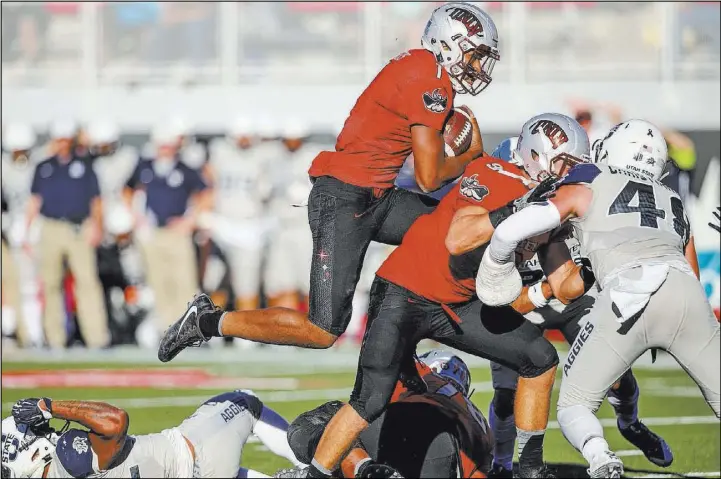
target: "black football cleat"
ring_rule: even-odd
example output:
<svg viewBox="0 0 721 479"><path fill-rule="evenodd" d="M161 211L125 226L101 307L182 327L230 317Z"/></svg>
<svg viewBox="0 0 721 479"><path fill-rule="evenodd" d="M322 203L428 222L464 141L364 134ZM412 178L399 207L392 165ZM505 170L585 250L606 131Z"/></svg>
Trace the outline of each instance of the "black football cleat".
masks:
<svg viewBox="0 0 721 479"><path fill-rule="evenodd" d="M210 339L204 336L199 326L201 318L205 315L218 312L219 308L215 306L209 296L205 294L199 294L191 301L184 315L166 330L158 348L158 359L162 362L169 362L179 353L184 349L190 347L198 347Z"/></svg>
<svg viewBox="0 0 721 479"><path fill-rule="evenodd" d="M493 466L489 472L488 475L489 478L513 478L513 472L511 469L507 469L500 464L494 463Z"/></svg>
<svg viewBox="0 0 721 479"><path fill-rule="evenodd" d="M671 450L665 440L653 432L645 425L641 421L637 420L625 428L618 427L619 431L624 438L644 453L645 457L652 463L660 467L669 467L673 461L673 455Z"/></svg>

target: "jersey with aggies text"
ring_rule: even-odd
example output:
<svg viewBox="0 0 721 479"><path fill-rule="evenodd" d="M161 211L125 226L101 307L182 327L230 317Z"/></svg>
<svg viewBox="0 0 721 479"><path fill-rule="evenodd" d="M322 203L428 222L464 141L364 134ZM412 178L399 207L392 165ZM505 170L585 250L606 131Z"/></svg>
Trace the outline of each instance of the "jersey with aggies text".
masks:
<svg viewBox="0 0 721 479"><path fill-rule="evenodd" d="M441 131L453 104L454 92L447 72L437 64L432 53L425 50L417 49L401 54L386 65L361 95L351 111L337 140L335 151L324 151L317 156L308 171L311 177L331 176L349 184L361 187L385 189L393 187L395 179L405 160L412 153L411 126L422 125Z"/></svg>
<svg viewBox="0 0 721 479"><path fill-rule="evenodd" d="M378 271L377 275L393 283L435 302L446 304L466 302L475 296L475 278L456 280L449 267L450 254L445 245L445 239L455 212L464 206L480 206L490 211L494 210L523 195L528 191L521 170L516 166L493 157L485 156L475 160L467 166L457 187L447 194L433 212L416 220L403 238L402 244L394 250Z"/></svg>

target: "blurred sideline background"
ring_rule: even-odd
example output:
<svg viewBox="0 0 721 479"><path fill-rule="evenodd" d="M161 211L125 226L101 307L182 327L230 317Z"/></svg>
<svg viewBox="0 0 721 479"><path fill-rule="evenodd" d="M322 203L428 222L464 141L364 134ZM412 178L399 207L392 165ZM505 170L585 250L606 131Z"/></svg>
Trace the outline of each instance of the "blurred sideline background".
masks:
<svg viewBox="0 0 721 479"><path fill-rule="evenodd" d="M387 60L408 49L418 48L427 17L440 2L134 3L52 2L2 2L3 234L3 358L17 347L28 348L138 344L152 351L162 330L182 313L193 289L207 291L220 304L239 309L276 305L304 308L310 240L303 205L309 186L305 170L319 150L330 148L356 98ZM623 118L642 117L663 128L676 166L668 181L682 193L691 217L704 283L711 303L719 310L719 235L707 226L719 202L721 25L718 2L547 2L525 3L479 2L493 17L499 29L501 54L492 86L477 97L458 96L457 103L470 105L478 118L487 151L519 130L526 118L543 111L560 111L582 119L593 140ZM32 186L36 165L62 149L96 174L103 205L98 217L44 211L28 226L29 190L47 199L78 197L61 182ZM370 281L389 249L376 244L369 250L346 343L355 343L361 335ZM62 318L47 305L62 296ZM165 161L178 157L187 168L182 170ZM152 193L154 177L168 180ZM70 177L91 173L71 166Z"/></svg>

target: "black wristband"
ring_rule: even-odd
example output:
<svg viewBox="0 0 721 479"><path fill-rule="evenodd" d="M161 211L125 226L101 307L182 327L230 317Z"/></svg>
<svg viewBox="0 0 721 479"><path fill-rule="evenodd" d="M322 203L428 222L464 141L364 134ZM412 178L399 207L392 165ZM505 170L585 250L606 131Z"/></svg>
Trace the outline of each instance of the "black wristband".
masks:
<svg viewBox="0 0 721 479"><path fill-rule="evenodd" d="M489 213L489 219L494 228L497 228L499 224L514 213L513 208L509 203Z"/></svg>

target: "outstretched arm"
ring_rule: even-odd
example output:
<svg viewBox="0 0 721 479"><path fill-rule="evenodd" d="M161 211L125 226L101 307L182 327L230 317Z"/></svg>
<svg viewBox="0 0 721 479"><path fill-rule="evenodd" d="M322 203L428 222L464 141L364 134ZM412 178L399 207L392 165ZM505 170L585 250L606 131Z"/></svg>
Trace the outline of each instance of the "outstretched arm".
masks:
<svg viewBox="0 0 721 479"><path fill-rule="evenodd" d="M495 262L503 264L513 261L514 257L513 253L520 242L551 230L557 227L569 218L583 215L592 198L592 190L582 185L572 184L559 187L554 196L544 204L533 204L512 215L497 227L490 242L488 253Z"/></svg>

